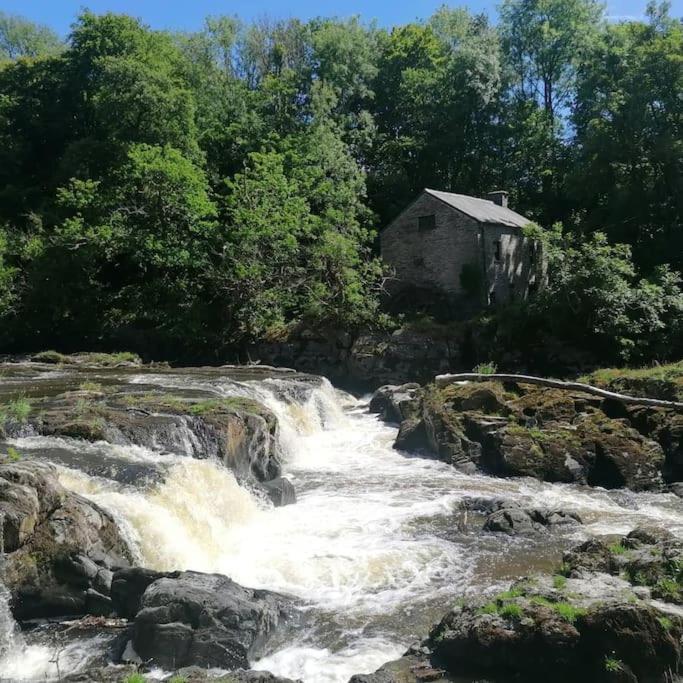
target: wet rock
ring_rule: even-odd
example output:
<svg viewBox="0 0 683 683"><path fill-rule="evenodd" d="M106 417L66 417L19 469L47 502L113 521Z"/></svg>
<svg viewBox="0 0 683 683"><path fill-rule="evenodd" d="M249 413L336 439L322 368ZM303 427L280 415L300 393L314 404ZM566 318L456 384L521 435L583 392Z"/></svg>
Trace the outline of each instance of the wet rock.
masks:
<svg viewBox="0 0 683 683"><path fill-rule="evenodd" d="M54 467L37 461L0 465L0 514L4 519L3 532L5 560L0 568L0 578L10 591L12 612L18 620L65 615L101 614L111 612L107 588L113 566L126 566L131 560L130 551L111 515L90 501L66 490L60 484Z"/></svg>
<svg viewBox="0 0 683 683"><path fill-rule="evenodd" d="M545 583L528 582L526 589L514 588L486 603L479 601L453 609L430 633L429 644L432 649L432 660L454 673L534 681L547 680L548 672L558 681L608 681L613 668L629 672L639 681L665 681L669 671L676 671L681 650L680 637L683 633L683 623L676 617L663 619L660 613L634 595L620 593L618 586L604 591L597 597L581 595L578 582L568 586L566 592L554 591ZM600 581L600 575L592 575L592 581Z"/></svg>
<svg viewBox="0 0 683 683"><path fill-rule="evenodd" d="M614 567L614 563L612 554L606 544L597 539L590 539L563 554L563 564L567 572L577 571L582 570L586 571L612 573Z"/></svg>
<svg viewBox="0 0 683 683"><path fill-rule="evenodd" d="M161 572L149 569L137 567L131 567L118 570L113 575L110 592L116 614L121 617L128 619L133 619L140 609L142 597L146 589L153 583L162 578L177 577L180 572Z"/></svg>
<svg viewBox="0 0 683 683"><path fill-rule="evenodd" d="M186 667L172 673L171 680L176 678L188 683L250 683L299 683L301 682L276 676L268 672L246 670L238 670L225 675L218 675L214 672L196 667ZM65 676L60 679L66 683L121 683L140 671L137 665L111 665L106 667L90 668L85 671Z"/></svg>
<svg viewBox="0 0 683 683"><path fill-rule="evenodd" d="M274 506L278 507L296 503L296 493L293 484L287 479L279 476L278 478L262 483L262 487L265 491Z"/></svg>
<svg viewBox="0 0 683 683"><path fill-rule="evenodd" d="M217 458L234 471L237 477L244 480L268 481L278 477L281 473L277 418L268 408L253 400L235 397L200 399L177 396L170 393L138 393L91 394L85 402L78 392L67 392L56 397L37 402L29 424L36 433L52 436L63 436L95 441L101 440L119 444L139 445L155 450L164 450L197 458Z"/></svg>
<svg viewBox="0 0 683 683"><path fill-rule="evenodd" d="M403 657L385 664L374 673L366 674L355 674L348 683L443 683L451 679L444 678L445 672L440 667L436 666L430 661L428 656L422 653L417 654L409 650Z"/></svg>
<svg viewBox="0 0 683 683"><path fill-rule="evenodd" d="M412 452L418 452L430 449L425 426L423 419L418 418L412 418L401 422L398 434L394 444L394 449Z"/></svg>
<svg viewBox="0 0 683 683"><path fill-rule="evenodd" d="M545 481L589 484L611 489L658 490L663 487L662 473L666 468L664 452L658 442L642 434L626 419L611 418L600 410L601 401L589 395L522 385L504 386L491 382L484 385L475 383L455 384L442 388L428 387L423 391L422 412L428 450L466 472L482 471L499 476L528 476Z"/></svg>
<svg viewBox="0 0 683 683"><path fill-rule="evenodd" d="M369 411L380 415L383 420L399 423L406 420L418 417L421 410L420 385L415 383L399 385L386 385L380 388L374 393L369 405Z"/></svg>
<svg viewBox="0 0 683 683"><path fill-rule="evenodd" d="M489 514L483 527L485 531L500 532L511 534L526 534L545 531L549 529L571 525L583 524L578 514L560 509L527 509L516 506L507 506Z"/></svg>
<svg viewBox="0 0 683 683"><path fill-rule="evenodd" d="M132 643L136 653L148 664L166 669L174 669L194 665L204 667L247 668L249 660L284 619L287 612L287 600L272 592L246 589L221 575L192 572L182 572L174 576L163 577L154 581L145 589L140 602L140 608L135 617Z"/></svg>

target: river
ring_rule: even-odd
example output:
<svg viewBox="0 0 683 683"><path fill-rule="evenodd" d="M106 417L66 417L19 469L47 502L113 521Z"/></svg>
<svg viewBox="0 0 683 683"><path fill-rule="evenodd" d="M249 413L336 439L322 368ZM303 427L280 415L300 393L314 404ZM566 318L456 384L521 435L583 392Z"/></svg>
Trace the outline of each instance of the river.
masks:
<svg viewBox="0 0 683 683"><path fill-rule="evenodd" d="M345 683L353 673L371 672L390 659L398 657L445 612L450 602L470 592L493 590L530 571L552 567L567 546L590 535L622 534L643 522L658 522L683 537L683 503L671 494L639 494L462 474L443 462L399 452L392 448L397 429L368 412L366 401L335 390L327 381L310 391L301 391L296 379L234 380L227 371L127 372L118 378L125 383L256 398L278 415L284 459L284 473L296 486L298 503L275 509L253 492L239 486L231 472L217 462L133 447L29 435L10 443L26 457L46 458L59 464L61 483L113 512L142 566L163 570L188 569L226 574L242 585L283 592L301 599L301 616L296 625L276 637L253 667L312 683ZM480 532L481 520L465 516L458 504L467 496L511 498L537 507L562 507L580 513L586 525L537 538L511 538ZM18 632L0 595L0 680L30 681L56 677L55 647L43 637ZM97 635L84 642L72 642L58 654L60 670L79 670L99 654ZM119 472L148 467L154 478L93 474L92 469L73 467L73 462L120 462Z"/></svg>

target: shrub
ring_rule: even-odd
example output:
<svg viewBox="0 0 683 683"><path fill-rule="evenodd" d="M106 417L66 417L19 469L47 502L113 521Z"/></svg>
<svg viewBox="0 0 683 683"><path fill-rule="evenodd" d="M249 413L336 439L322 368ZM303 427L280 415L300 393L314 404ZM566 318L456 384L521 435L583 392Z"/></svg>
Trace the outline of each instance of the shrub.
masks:
<svg viewBox="0 0 683 683"><path fill-rule="evenodd" d="M670 631L673 627L673 623L671 619L667 617L661 616L662 617L658 617L658 621L662 627L665 631Z"/></svg>
<svg viewBox="0 0 683 683"><path fill-rule="evenodd" d="M488 362L486 363L481 363L474 367L473 372L478 374L487 375L491 375L496 374L498 369L496 364L492 362Z"/></svg>
<svg viewBox="0 0 683 683"><path fill-rule="evenodd" d="M9 462L16 462L21 460L22 456L15 448L10 446L7 450L7 455L6 457Z"/></svg>
<svg viewBox="0 0 683 683"><path fill-rule="evenodd" d="M142 674L138 673L134 673L129 675L124 679L122 683L146 683L146 678Z"/></svg>
<svg viewBox="0 0 683 683"><path fill-rule="evenodd" d="M54 350L47 350L33 355L31 359L32 361L51 364L71 364L75 361L68 356Z"/></svg>
<svg viewBox="0 0 683 683"><path fill-rule="evenodd" d="M609 550L612 554L619 555L626 553L627 549L619 542L617 542L609 546Z"/></svg>
<svg viewBox="0 0 683 683"><path fill-rule="evenodd" d="M612 673L622 671L623 667L623 662L620 660L613 657L606 656L604 664L605 670Z"/></svg>

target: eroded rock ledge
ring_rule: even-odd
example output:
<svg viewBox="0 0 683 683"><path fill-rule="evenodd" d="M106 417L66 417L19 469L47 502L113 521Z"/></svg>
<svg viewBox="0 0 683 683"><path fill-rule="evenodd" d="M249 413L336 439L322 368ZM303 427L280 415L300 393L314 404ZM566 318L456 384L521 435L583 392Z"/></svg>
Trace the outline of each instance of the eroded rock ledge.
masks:
<svg viewBox="0 0 683 683"><path fill-rule="evenodd" d="M497 681L572 681L664 683L679 671L683 630L682 611L673 603L680 603L683 544L664 531L640 527L610 546L594 539L567 552L555 575L535 575L517 582L506 591L485 597L463 598L434 627L424 641L411 647L401 659L387 664L374 674L354 676L350 683L416 683L420 681L448 681L454 675Z"/></svg>
<svg viewBox="0 0 683 683"><path fill-rule="evenodd" d="M380 388L374 397L370 407L387 419L401 422L395 448L431 453L467 472L481 471L498 476L529 476L551 482L572 482L614 488L626 487L635 490L657 490L683 477L683 414L663 408L628 406L579 392L558 390L518 383L471 382L443 387L410 385Z"/></svg>

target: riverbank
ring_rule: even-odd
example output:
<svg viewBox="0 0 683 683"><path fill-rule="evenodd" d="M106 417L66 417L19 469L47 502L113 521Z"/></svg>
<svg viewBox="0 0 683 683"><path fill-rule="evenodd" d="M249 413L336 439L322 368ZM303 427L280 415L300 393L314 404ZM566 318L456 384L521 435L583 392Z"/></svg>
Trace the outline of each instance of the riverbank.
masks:
<svg viewBox="0 0 683 683"><path fill-rule="evenodd" d="M147 668L155 662L168 671L190 664L219 664L207 650L196 646L206 638L226 643L244 658L221 662L226 670L245 665L293 680L345 683L353 674L367 675L425 639L451 605L471 605L475 613L524 576L558 572L565 552L597 536L608 546L640 525L666 526L676 537L683 537L683 501L661 489L637 492L516 477L499 478L478 471L462 472L449 462L393 448L398 428L368 412L368 402L334 390L328 382L312 376L261 368L96 367L66 363L56 366L25 364L0 367L2 399L15 421L0 450L17 461L4 466L6 472L50 470L62 508L76 502L113 520L130 553L126 567L82 547L68 574L63 572L63 552L42 565L43 575L76 596L72 615L52 615L30 623L17 611L10 581L9 605L23 622L23 633L4 626L4 667L17 681L56 676L55 653L62 673L94 678L107 663L143 653ZM223 429L228 443L251 443L234 428L246 406L268 426L272 455L296 491L296 503L277 507L261 488L264 482L250 469L240 469L199 439L208 427ZM224 624L192 618L185 606L214 574L234 581L232 614L248 614L260 629L239 645ZM95 617L89 606L97 604L119 625L74 629L63 624ZM65 415L101 420L93 433L64 431ZM54 509L36 526L63 532L65 517ZM448 678L455 674L422 653L419 667L434 666ZM136 665L134 660L127 668L100 674L124 678ZM241 452L264 453L262 438ZM145 649L150 642L164 642L161 651ZM23 544L35 542L35 534L28 532ZM206 617L225 606L207 607ZM4 481L17 482L19 475L10 473ZM199 623L212 623L210 636ZM159 613L160 604L177 607ZM65 550L63 533L57 545ZM29 402L28 414L19 401Z"/></svg>

